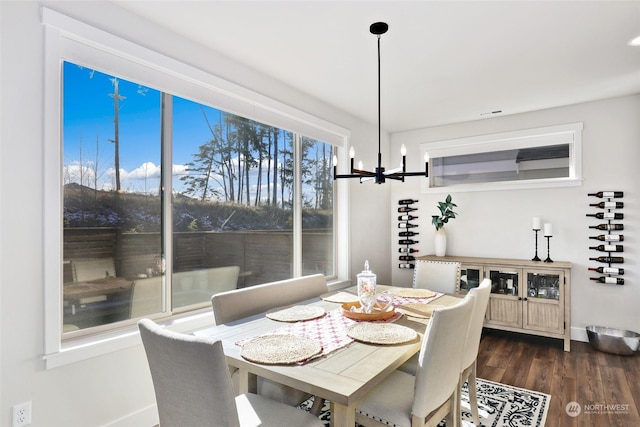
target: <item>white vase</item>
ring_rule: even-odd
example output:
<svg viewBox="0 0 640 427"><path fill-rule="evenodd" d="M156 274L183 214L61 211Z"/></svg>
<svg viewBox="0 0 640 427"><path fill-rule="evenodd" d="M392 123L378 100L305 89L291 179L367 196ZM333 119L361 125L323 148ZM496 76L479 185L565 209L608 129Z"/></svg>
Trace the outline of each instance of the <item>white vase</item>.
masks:
<svg viewBox="0 0 640 427"><path fill-rule="evenodd" d="M434 238L434 245L435 255L441 257L445 256L446 253L447 239L446 233L444 227L443 227L435 231Z"/></svg>

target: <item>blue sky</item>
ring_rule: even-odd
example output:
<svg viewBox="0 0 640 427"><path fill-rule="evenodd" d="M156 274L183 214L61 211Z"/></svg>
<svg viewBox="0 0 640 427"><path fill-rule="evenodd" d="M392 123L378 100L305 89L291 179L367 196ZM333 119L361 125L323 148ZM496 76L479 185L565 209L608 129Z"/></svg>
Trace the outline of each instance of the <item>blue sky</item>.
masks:
<svg viewBox="0 0 640 427"><path fill-rule="evenodd" d="M67 171L65 181L79 182L79 164L86 165L85 177L93 174L96 160L101 189L110 189L114 184L114 172L115 146L112 142L115 134L114 115L114 77L69 63L64 64L64 164ZM118 79L118 87L120 96L119 105L120 164L122 189L128 191L151 191L158 186L160 159L160 91L133 83L124 79ZM211 135L198 104L178 97L174 97L173 162L175 171L180 172L184 164L192 160L192 154L198 152L198 147L210 139ZM206 114L212 125L220 119L220 111L206 107ZM85 185L93 186L93 180L89 185L85 180Z"/></svg>
<svg viewBox="0 0 640 427"><path fill-rule="evenodd" d="M66 62L64 64L63 149L63 184L74 182L104 190L115 189L115 124L114 94L115 84L113 76ZM161 91L143 86L124 78L117 78L119 98L118 104L120 178L122 191L157 194L160 180L161 147ZM185 174L185 164L194 160L193 154L199 152L199 147L213 138L199 103L173 96L173 154L173 193L181 192L184 183L178 178ZM211 127L220 122L222 113L215 108L203 106ZM261 198L268 197L267 181L268 161L264 160ZM257 185L257 168L250 170L253 186L252 195ZM303 190L306 196L312 199L315 190L307 185ZM94 178L97 174L97 185Z"/></svg>

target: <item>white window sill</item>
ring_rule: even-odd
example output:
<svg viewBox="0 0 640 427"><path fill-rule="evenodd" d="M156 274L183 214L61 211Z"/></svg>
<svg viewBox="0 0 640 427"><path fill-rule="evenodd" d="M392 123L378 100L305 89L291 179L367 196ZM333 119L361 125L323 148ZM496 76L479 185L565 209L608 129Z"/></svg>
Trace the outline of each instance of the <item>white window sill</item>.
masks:
<svg viewBox="0 0 640 427"><path fill-rule="evenodd" d="M142 344L140 338L137 326L133 325L125 330L120 330L98 336L94 336L83 339L75 340L67 343L63 343L59 352L54 353L43 356L46 369L52 369L85 360L95 357L119 351ZM213 326L214 321L213 316L209 309L204 312L202 312L183 317L174 318L164 324L172 330L180 332L189 332L199 329Z"/></svg>
<svg viewBox="0 0 640 427"><path fill-rule="evenodd" d="M571 187L581 186L584 179L570 178L553 178L551 179L528 180L518 181L509 181L501 182L465 184L437 187L430 187L426 186L427 180L423 180L425 184L421 190L422 194L467 192L482 191L515 190L541 188L548 188Z"/></svg>

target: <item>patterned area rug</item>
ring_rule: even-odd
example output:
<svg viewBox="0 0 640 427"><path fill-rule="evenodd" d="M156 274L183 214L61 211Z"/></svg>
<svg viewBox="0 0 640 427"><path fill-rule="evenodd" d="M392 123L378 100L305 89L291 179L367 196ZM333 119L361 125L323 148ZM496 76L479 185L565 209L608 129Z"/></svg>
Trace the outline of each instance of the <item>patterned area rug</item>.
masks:
<svg viewBox="0 0 640 427"><path fill-rule="evenodd" d="M476 426L471 420L471 415L469 409L467 384L463 386L462 405L463 427L544 427L551 396L540 392L519 388L482 379L477 379L480 420L480 425ZM320 416L326 427L330 426L330 417L329 402L326 402ZM308 410L311 406L312 399L301 404L301 408ZM437 426L446 427L444 421Z"/></svg>

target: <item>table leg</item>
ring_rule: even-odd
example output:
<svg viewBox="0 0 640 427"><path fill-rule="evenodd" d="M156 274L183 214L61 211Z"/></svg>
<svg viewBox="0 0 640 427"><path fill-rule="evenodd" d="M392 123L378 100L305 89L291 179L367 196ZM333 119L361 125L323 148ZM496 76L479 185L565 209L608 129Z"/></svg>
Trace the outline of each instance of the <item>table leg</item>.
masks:
<svg viewBox="0 0 640 427"><path fill-rule="evenodd" d="M247 369L243 368L239 368L238 372L239 384L239 394L250 393L257 393L257 375L250 373Z"/></svg>
<svg viewBox="0 0 640 427"><path fill-rule="evenodd" d="M331 427L353 427L355 424L355 406L347 406L331 402Z"/></svg>

